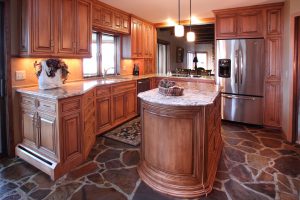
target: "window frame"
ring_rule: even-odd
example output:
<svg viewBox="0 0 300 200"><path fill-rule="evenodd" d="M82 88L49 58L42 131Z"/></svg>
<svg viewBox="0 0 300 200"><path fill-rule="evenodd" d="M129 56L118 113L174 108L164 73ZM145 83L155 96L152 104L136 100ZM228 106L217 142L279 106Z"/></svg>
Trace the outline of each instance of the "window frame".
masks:
<svg viewBox="0 0 300 200"><path fill-rule="evenodd" d="M192 53L194 58L196 56L197 56L198 53L202 54L206 54L206 62L207 66L205 67L208 67L208 52L206 51L187 51L186 55L187 57L188 58L188 53ZM186 60L186 64L188 67L188 59ZM200 67L198 65L197 63L197 67Z"/></svg>
<svg viewBox="0 0 300 200"><path fill-rule="evenodd" d="M104 74L102 72L102 50L101 52L102 46L102 36L105 35L114 37L114 47L115 51L114 53L115 69L113 74L106 74L106 76L113 76L118 74L118 65L117 67L118 60L118 56L117 58L118 53L117 44L117 40L119 36L114 35L107 33L98 32L94 32L91 34L96 34L96 40L97 48L98 52L96 53L97 67L96 65L97 70L97 74L93 75L95 74L87 75L89 74L84 74L84 70L82 70L83 76L83 78L103 77Z"/></svg>

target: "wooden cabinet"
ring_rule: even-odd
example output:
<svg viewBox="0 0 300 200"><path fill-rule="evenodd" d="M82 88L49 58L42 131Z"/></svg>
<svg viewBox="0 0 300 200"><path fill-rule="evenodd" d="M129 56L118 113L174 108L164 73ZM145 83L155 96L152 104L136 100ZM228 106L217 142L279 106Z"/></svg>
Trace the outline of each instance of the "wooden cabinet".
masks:
<svg viewBox="0 0 300 200"><path fill-rule="evenodd" d="M60 0L62 1L48 0L43 1L35 0L25 0L21 2L21 28L20 32L21 36L20 47L20 56L31 56L35 57L39 56L46 57L54 56L59 57L91 57L91 52L90 48L92 28L91 23L91 3L87 0Z"/></svg>
<svg viewBox="0 0 300 200"><path fill-rule="evenodd" d="M282 50L281 37L271 37L266 39L266 76L265 74L266 80L277 80L277 81L281 79L281 74L282 58L281 60L282 54Z"/></svg>
<svg viewBox="0 0 300 200"><path fill-rule="evenodd" d="M97 113L96 118L97 132L102 132L106 130L111 128L112 124L111 115L111 98L109 97L104 97L102 98L98 98L96 102Z"/></svg>
<svg viewBox="0 0 300 200"><path fill-rule="evenodd" d="M267 34L270 35L281 35L282 33L282 8L280 7L276 8L268 9L267 12Z"/></svg>
<svg viewBox="0 0 300 200"><path fill-rule="evenodd" d="M123 58L153 58L154 56L154 43L155 45L154 36L154 26L151 24L142 21L133 17L131 19L131 35L122 37L122 54Z"/></svg>
<svg viewBox="0 0 300 200"><path fill-rule="evenodd" d="M247 11L239 13L238 14L238 21L237 19L238 25L238 33L236 33L240 36L247 37L263 37L263 23L262 19L263 19L262 11L260 10L255 10L253 11Z"/></svg>
<svg viewBox="0 0 300 200"><path fill-rule="evenodd" d="M75 24L76 12L76 8L75 1L73 0L60 0L62 1L58 1L58 9L59 7L58 14L59 19L58 22L58 54L65 54L74 55L76 51L76 28Z"/></svg>
<svg viewBox="0 0 300 200"><path fill-rule="evenodd" d="M93 18L92 25L95 30L103 31L115 32L125 34L129 34L130 30L129 21L129 14L114 8L103 3L98 1L94 1L93 4L93 14L92 12Z"/></svg>
<svg viewBox="0 0 300 200"><path fill-rule="evenodd" d="M134 90L133 90L126 92L125 97L125 107L126 115L127 119L128 117L130 118L131 116L135 116L137 113L137 92L135 88Z"/></svg>
<svg viewBox="0 0 300 200"><path fill-rule="evenodd" d="M114 123L118 123L120 121L124 121L125 118L126 120L126 93L120 93L122 94L117 94L112 96L112 118Z"/></svg>
<svg viewBox="0 0 300 200"><path fill-rule="evenodd" d="M237 15L235 14L217 14L216 17L216 34L217 38L230 37L236 37L237 35Z"/></svg>
<svg viewBox="0 0 300 200"><path fill-rule="evenodd" d="M232 12L224 14L217 14L216 17L216 34L217 38L228 38L241 37L245 38L250 37L248 38L257 37L263 37L263 15L261 10L252 10L248 11L236 12L237 13Z"/></svg>
<svg viewBox="0 0 300 200"><path fill-rule="evenodd" d="M281 125L281 83L276 81L272 82L267 82L265 85L265 99L264 120L264 124L270 126L276 127L280 127Z"/></svg>

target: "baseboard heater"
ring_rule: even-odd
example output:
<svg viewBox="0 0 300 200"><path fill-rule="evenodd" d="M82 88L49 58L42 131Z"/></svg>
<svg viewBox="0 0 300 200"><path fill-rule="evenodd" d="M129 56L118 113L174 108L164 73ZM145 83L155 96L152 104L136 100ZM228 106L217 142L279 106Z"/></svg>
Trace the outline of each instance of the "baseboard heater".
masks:
<svg viewBox="0 0 300 200"><path fill-rule="evenodd" d="M25 146L24 146L20 144L16 146L16 155L19 157L47 174L53 179L55 172L54 174L55 169L57 166L57 162L53 161L42 156L35 152L34 152Z"/></svg>

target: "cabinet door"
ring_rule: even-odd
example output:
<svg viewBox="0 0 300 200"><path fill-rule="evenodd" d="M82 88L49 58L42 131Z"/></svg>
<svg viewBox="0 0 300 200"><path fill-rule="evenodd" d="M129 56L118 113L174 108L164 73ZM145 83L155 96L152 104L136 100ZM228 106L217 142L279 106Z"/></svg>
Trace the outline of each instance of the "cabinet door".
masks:
<svg viewBox="0 0 300 200"><path fill-rule="evenodd" d="M280 35L281 33L281 28L282 26L281 21L282 17L281 10L280 8L275 8L277 9L273 9L267 10L267 34L270 35Z"/></svg>
<svg viewBox="0 0 300 200"><path fill-rule="evenodd" d="M239 36L252 37L263 37L263 22L262 11L246 11L238 14L238 34Z"/></svg>
<svg viewBox="0 0 300 200"><path fill-rule="evenodd" d="M75 0L60 0L62 1L58 1L58 54L66 55L64 54L70 55L75 54L76 48L76 42L75 35L76 31L75 22L76 17Z"/></svg>
<svg viewBox="0 0 300 200"><path fill-rule="evenodd" d="M63 150L63 161L70 161L82 155L82 135L81 120L80 113L72 113L62 117L62 130Z"/></svg>
<svg viewBox="0 0 300 200"><path fill-rule="evenodd" d="M126 119L126 97L125 93L121 93L123 94L118 94L113 96L112 98L113 103L112 108L113 106L112 111L113 123L116 123L125 119Z"/></svg>
<svg viewBox="0 0 300 200"><path fill-rule="evenodd" d="M264 117L264 125L278 127L280 127L281 123L281 115L280 111L281 107L281 86L280 82L267 82L265 86L265 108Z"/></svg>
<svg viewBox="0 0 300 200"><path fill-rule="evenodd" d="M54 0L33 0L32 11L32 31L33 39L32 43L33 50L32 48L32 53L43 54L43 53L49 55L54 54L54 9Z"/></svg>
<svg viewBox="0 0 300 200"><path fill-rule="evenodd" d="M100 98L96 100L96 119L97 133L99 133L103 130L108 128L111 127L111 101L110 97L103 97L105 98Z"/></svg>
<svg viewBox="0 0 300 200"><path fill-rule="evenodd" d="M281 47L281 37L274 37L270 38L267 38L266 40L267 44L266 46L267 50L266 61L266 79L269 80L275 80L279 81L281 76Z"/></svg>
<svg viewBox="0 0 300 200"><path fill-rule="evenodd" d="M32 147L36 147L36 133L37 131L35 126L36 120L35 121L36 117L34 111L27 110L23 110L22 112L21 121L23 139L23 143L28 145Z"/></svg>
<svg viewBox="0 0 300 200"><path fill-rule="evenodd" d="M91 40L92 35L91 16L92 11L91 8L91 2L86 0L77 0L77 33L76 31L77 37L77 43L76 54L89 57L91 56Z"/></svg>
<svg viewBox="0 0 300 200"><path fill-rule="evenodd" d="M216 34L217 38L227 38L236 37L237 35L237 18L236 14L226 14L222 15L217 15L216 18Z"/></svg>
<svg viewBox="0 0 300 200"><path fill-rule="evenodd" d="M126 92L126 117L130 118L132 116L137 114L137 99L136 90L133 90Z"/></svg>
<svg viewBox="0 0 300 200"><path fill-rule="evenodd" d="M101 26L101 7L97 6L93 6L92 19L93 26L97 26L95 27Z"/></svg>
<svg viewBox="0 0 300 200"><path fill-rule="evenodd" d="M56 118L52 116L43 113L39 113L38 132L37 136L38 140L37 145L44 154L45 155L51 158L55 159L57 155L57 135Z"/></svg>
<svg viewBox="0 0 300 200"><path fill-rule="evenodd" d="M103 7L101 11L101 16L102 20L101 18L102 24L100 24L104 27L108 28L112 28L113 26L113 11L107 8L105 8Z"/></svg>
<svg viewBox="0 0 300 200"><path fill-rule="evenodd" d="M143 45L142 41L143 31L142 22L139 20L132 18L131 29L131 44L132 58L138 58L143 57Z"/></svg>
<svg viewBox="0 0 300 200"><path fill-rule="evenodd" d="M122 21L122 17L120 13L116 12L114 12L114 29L118 31L122 31L122 26L123 28Z"/></svg>
<svg viewBox="0 0 300 200"><path fill-rule="evenodd" d="M130 31L130 19L128 15L123 15L122 18L122 30L124 33L128 33L129 35Z"/></svg>

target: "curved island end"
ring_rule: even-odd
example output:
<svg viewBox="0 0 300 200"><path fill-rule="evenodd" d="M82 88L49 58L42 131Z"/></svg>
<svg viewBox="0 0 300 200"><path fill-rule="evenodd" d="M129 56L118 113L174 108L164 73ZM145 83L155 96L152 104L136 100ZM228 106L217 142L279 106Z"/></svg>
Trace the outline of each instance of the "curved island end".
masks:
<svg viewBox="0 0 300 200"><path fill-rule="evenodd" d="M218 86L212 84L194 83L180 83L176 84L185 88L183 96L176 97L164 96L158 93L158 89L151 90L138 95L141 100L141 115L142 131L141 154L141 160L138 166L138 172L142 180L153 189L162 193L177 197L186 198L195 198L209 193L212 189L223 144L221 136L221 123L220 106L221 102L220 93Z"/></svg>

